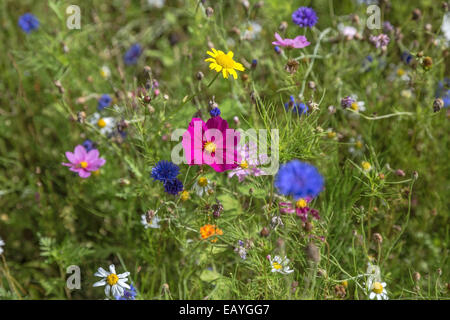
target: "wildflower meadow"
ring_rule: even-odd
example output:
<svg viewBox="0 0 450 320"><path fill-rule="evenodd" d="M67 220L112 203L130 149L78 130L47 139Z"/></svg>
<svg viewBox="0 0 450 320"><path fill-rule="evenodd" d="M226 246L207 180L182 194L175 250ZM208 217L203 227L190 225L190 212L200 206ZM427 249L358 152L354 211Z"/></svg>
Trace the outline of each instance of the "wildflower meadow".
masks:
<svg viewBox="0 0 450 320"><path fill-rule="evenodd" d="M124 0L120 1L4 0L0 2L0 217L0 299L11 300L237 300L446 300L450 298L449 239L449 159L448 155L450 107L450 2L429 0L292 0Z"/></svg>

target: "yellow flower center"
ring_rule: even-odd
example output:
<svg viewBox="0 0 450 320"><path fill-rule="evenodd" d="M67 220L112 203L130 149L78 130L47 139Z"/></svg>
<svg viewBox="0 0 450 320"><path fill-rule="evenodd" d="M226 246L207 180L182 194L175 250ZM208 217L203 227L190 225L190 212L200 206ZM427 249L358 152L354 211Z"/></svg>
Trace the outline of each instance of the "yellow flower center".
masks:
<svg viewBox="0 0 450 320"><path fill-rule="evenodd" d="M366 170L366 171L371 169L371 164L369 162L365 161L363 161L361 165L362 165L363 169Z"/></svg>
<svg viewBox="0 0 450 320"><path fill-rule="evenodd" d="M215 152L217 147L215 143L211 142L207 142L204 144L204 148L207 152L211 153Z"/></svg>
<svg viewBox="0 0 450 320"><path fill-rule="evenodd" d="M336 136L336 133L332 131L329 131L327 134L328 138L332 139L333 138Z"/></svg>
<svg viewBox="0 0 450 320"><path fill-rule="evenodd" d="M362 142L358 140L356 143L356 147L359 149L361 149L363 146Z"/></svg>
<svg viewBox="0 0 450 320"><path fill-rule="evenodd" d="M401 77L402 76L405 74L405 70L404 70L400 68L398 69L397 70L397 75Z"/></svg>
<svg viewBox="0 0 450 320"><path fill-rule="evenodd" d="M84 161L80 162L80 167L84 169L85 168L88 166L88 163Z"/></svg>
<svg viewBox="0 0 450 320"><path fill-rule="evenodd" d="M235 63L231 57L226 54L220 54L215 57L217 64L221 66L226 69L230 69L234 67L234 63Z"/></svg>
<svg viewBox="0 0 450 320"><path fill-rule="evenodd" d="M100 128L104 128L106 125L106 121L102 118L100 118L97 123L97 124Z"/></svg>
<svg viewBox="0 0 450 320"><path fill-rule="evenodd" d="M381 294L383 291L383 287L381 283L380 282L376 282L373 284L372 291L375 292L377 294Z"/></svg>
<svg viewBox="0 0 450 320"><path fill-rule="evenodd" d="M107 276L106 280L108 284L112 286L113 285L115 285L118 281L119 278L118 277L116 274L111 274Z"/></svg>
<svg viewBox="0 0 450 320"><path fill-rule="evenodd" d="M180 197L182 201L186 201L188 200L190 196L188 191L184 191L182 192Z"/></svg>
<svg viewBox="0 0 450 320"><path fill-rule="evenodd" d="M249 167L248 162L245 160L243 160L240 165L242 167L240 168L247 169Z"/></svg>
<svg viewBox="0 0 450 320"><path fill-rule="evenodd" d="M296 207L301 209L306 207L307 205L307 201L305 199L301 198L296 202Z"/></svg>
<svg viewBox="0 0 450 320"><path fill-rule="evenodd" d="M200 177L198 180L198 185L202 187L206 187L208 184L208 179L204 177Z"/></svg>
<svg viewBox="0 0 450 320"><path fill-rule="evenodd" d="M278 270L282 269L282 265L277 262L273 262L272 264L273 268L277 269Z"/></svg>
<svg viewBox="0 0 450 320"><path fill-rule="evenodd" d="M360 110L359 109L358 103L357 102L353 102L351 105L351 108L356 111Z"/></svg>
<svg viewBox="0 0 450 320"><path fill-rule="evenodd" d="M342 287L343 285L346 289L348 286L348 281L347 280L343 280L341 284L342 284Z"/></svg>

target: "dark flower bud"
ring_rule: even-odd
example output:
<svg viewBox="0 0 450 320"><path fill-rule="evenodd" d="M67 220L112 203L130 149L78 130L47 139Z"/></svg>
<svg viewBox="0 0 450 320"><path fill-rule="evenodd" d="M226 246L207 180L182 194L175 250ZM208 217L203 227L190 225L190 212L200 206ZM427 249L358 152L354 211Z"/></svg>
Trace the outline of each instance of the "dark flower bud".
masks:
<svg viewBox="0 0 450 320"><path fill-rule="evenodd" d="M205 9L205 13L207 17L211 17L214 13L214 9L212 7L208 7Z"/></svg>
<svg viewBox="0 0 450 320"><path fill-rule="evenodd" d="M147 95L145 97L144 95L143 101L147 104L151 102L151 97Z"/></svg>
<svg viewBox="0 0 450 320"><path fill-rule="evenodd" d="M199 82L200 81L204 78L204 74L200 71L198 73L197 71L196 78Z"/></svg>
<svg viewBox="0 0 450 320"><path fill-rule="evenodd" d="M268 236L270 232L268 228L267 227L263 227L260 233L260 234L262 237L266 237Z"/></svg>
<svg viewBox="0 0 450 320"><path fill-rule="evenodd" d="M383 241L383 239L381 235L382 234L377 233L374 233L373 236L373 238L376 243L380 243L380 245Z"/></svg>
<svg viewBox="0 0 450 320"><path fill-rule="evenodd" d="M403 170L399 169L398 168L395 172L396 175L399 176L403 177L405 176L405 172Z"/></svg>
<svg viewBox="0 0 450 320"><path fill-rule="evenodd" d="M444 103L443 99L439 98L436 98L433 103L433 110L434 112L438 112L444 107Z"/></svg>
<svg viewBox="0 0 450 320"><path fill-rule="evenodd" d="M421 10L417 8L413 10L412 13L412 19L415 20L419 20L422 16Z"/></svg>

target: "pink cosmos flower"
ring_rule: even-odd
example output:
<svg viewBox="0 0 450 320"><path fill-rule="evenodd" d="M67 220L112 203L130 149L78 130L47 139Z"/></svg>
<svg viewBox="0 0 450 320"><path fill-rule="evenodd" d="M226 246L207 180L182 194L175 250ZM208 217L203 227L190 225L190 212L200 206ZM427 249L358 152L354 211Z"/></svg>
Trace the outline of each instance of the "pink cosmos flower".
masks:
<svg viewBox="0 0 450 320"><path fill-rule="evenodd" d="M308 42L305 36L297 36L296 38L292 39L287 39L289 38L284 39L277 33L275 33L275 37L277 41L272 42L273 46L274 45L291 48L296 48L298 49L303 48L311 44Z"/></svg>
<svg viewBox="0 0 450 320"><path fill-rule="evenodd" d="M230 178L236 175L238 178L239 182L241 182L249 175L258 176L265 175L265 172L257 167L258 166L267 162L268 158L266 154L257 155L257 145L252 142L248 143L243 146L238 146L238 151L242 158L240 165L236 168L229 172L228 177Z"/></svg>
<svg viewBox="0 0 450 320"><path fill-rule="evenodd" d="M239 132L229 128L227 121L218 116L209 119L205 124L201 118L192 118L187 130L183 135L182 145L185 153L186 160L189 165L201 165L206 164L210 166L217 172L222 172L236 168L241 162L241 158L238 152L237 146L240 140L240 136Z"/></svg>
<svg viewBox="0 0 450 320"><path fill-rule="evenodd" d="M102 158L99 158L99 152L97 149L93 149L88 152L86 150L82 145L77 145L75 148L74 153L68 151L65 154L70 163L62 163L62 165L70 167L69 171L77 172L81 178L88 178L91 174L92 171L95 171L105 164L106 160Z"/></svg>
<svg viewBox="0 0 450 320"><path fill-rule="evenodd" d="M313 199L309 197L306 198L301 198L295 203L294 204L290 202L281 202L279 203L280 207L280 213L284 214L289 213L296 213L298 217L300 217L303 222L306 222L310 213L316 220L320 220L319 212L316 210L309 207L308 203Z"/></svg>

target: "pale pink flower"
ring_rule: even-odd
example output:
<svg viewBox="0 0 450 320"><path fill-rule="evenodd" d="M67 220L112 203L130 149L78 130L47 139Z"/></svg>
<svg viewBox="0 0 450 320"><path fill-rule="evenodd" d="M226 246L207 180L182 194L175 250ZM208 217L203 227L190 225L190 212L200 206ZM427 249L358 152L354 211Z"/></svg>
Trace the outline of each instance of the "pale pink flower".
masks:
<svg viewBox="0 0 450 320"><path fill-rule="evenodd" d="M309 43L305 36L297 36L296 38L292 39L287 39L289 38L284 39L277 33L275 33L275 37L277 41L272 42L273 46L274 45L291 48L296 48L298 49L303 48L311 44Z"/></svg>

